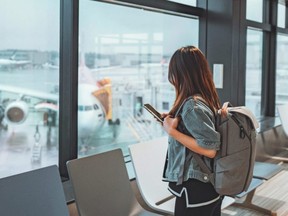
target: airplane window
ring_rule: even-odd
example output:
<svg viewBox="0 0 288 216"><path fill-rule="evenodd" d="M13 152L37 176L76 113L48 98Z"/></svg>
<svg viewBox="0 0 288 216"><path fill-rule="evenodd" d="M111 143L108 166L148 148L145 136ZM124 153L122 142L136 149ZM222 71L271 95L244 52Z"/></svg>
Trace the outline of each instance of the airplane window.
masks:
<svg viewBox="0 0 288 216"><path fill-rule="evenodd" d="M58 109L59 93L54 90L59 84L59 40L60 0L44 0L40 1L36 0L0 0L0 26L1 32L0 55L0 141L1 145L0 152L0 178L39 168L53 164L58 164L58 151L59 147L58 140Z"/></svg>
<svg viewBox="0 0 288 216"><path fill-rule="evenodd" d="M80 107L78 104L78 109L79 111L83 111L84 109L84 107L80 105Z"/></svg>
<svg viewBox="0 0 288 216"><path fill-rule="evenodd" d="M93 107L91 106L86 106L84 107L85 111L88 111L93 110Z"/></svg>
<svg viewBox="0 0 288 216"><path fill-rule="evenodd" d="M78 94L82 94L78 99L78 104L93 104L93 112L78 112L78 138L79 157L119 147L123 150L124 155L129 155L128 146L149 139L164 136L164 132L150 114L141 109L141 104L150 103L160 112L167 112L174 101L174 89L168 81L167 77L169 60L174 51L178 48L189 44L198 46L199 23L196 17L179 16L117 5L98 1L79 1L79 51L79 56L84 64L79 69L80 78L78 84ZM177 26L177 31L173 28L166 28L170 26ZM144 135L143 131L148 131Z"/></svg>

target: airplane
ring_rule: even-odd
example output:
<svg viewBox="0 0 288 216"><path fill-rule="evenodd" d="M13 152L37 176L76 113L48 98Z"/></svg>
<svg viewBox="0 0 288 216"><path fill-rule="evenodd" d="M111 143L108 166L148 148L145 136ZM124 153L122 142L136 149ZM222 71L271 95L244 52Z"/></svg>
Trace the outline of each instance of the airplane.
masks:
<svg viewBox="0 0 288 216"><path fill-rule="evenodd" d="M104 123L108 120L109 125L113 124L112 118L111 91L111 84L110 79L104 79L97 82L94 79L90 70L84 63L80 63L78 74L79 72L78 95L78 136L82 145L88 145L92 135L103 127ZM35 110L43 109L59 113L58 112L59 95L52 93L47 93L15 86L1 85L0 86L0 92L5 92L14 93L20 95L17 99L4 102L0 102L0 123L4 129L9 126L23 124L29 114L29 104L25 101L25 97L37 98L41 101L33 106ZM115 124L119 125L120 123L118 118Z"/></svg>
<svg viewBox="0 0 288 216"><path fill-rule="evenodd" d="M47 62L42 65L43 68L52 69L59 70L59 66L57 65L52 64L52 63Z"/></svg>
<svg viewBox="0 0 288 216"><path fill-rule="evenodd" d="M16 60L15 58L16 54L14 54L8 59L0 59L0 67L4 68L19 67L24 66L32 63L30 62L32 61L26 60Z"/></svg>

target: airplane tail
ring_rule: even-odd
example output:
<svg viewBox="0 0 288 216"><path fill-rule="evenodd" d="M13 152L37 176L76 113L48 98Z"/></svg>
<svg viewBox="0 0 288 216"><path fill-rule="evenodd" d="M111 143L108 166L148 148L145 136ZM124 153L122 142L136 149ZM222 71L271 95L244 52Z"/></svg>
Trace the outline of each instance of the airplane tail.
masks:
<svg viewBox="0 0 288 216"><path fill-rule="evenodd" d="M101 87L97 90L93 92L93 95L100 101L102 105L105 110L106 114L106 119L108 120L112 119L112 97L111 80L108 78L104 78L104 79L97 81L97 85Z"/></svg>
<svg viewBox="0 0 288 216"><path fill-rule="evenodd" d="M16 54L16 49L12 54L9 59L11 60L15 60Z"/></svg>

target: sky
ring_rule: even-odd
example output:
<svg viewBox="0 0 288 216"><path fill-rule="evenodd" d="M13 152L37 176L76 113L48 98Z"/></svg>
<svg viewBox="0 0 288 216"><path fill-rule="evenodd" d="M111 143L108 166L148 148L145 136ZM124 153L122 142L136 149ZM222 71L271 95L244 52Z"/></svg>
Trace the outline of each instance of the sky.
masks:
<svg viewBox="0 0 288 216"><path fill-rule="evenodd" d="M34 49L46 51L46 50L59 50L59 37L60 15L60 1L58 0L0 0L0 50L5 49Z"/></svg>
<svg viewBox="0 0 288 216"><path fill-rule="evenodd" d="M198 27L197 22L191 22L191 19L157 13L141 9L112 5L105 3L88 0L80 0L79 34L86 40L86 45L85 50L89 51L93 51L93 45L95 42L95 37L101 35L129 33L131 34L152 33L163 33L166 42L165 47L168 49L174 50L181 45L176 42L181 41L190 41L194 44L198 39ZM44 51L59 51L60 5L60 0L0 0L0 50L5 49L32 49ZM261 20L261 16L257 17L258 13L254 13L254 8L259 7L262 0L248 1L247 12L249 18L255 20ZM283 8L279 7L279 16L283 18ZM187 34L187 29L191 29L191 33ZM181 0L180 2L187 2L191 0ZM170 29L175 27L175 32Z"/></svg>
<svg viewBox="0 0 288 216"><path fill-rule="evenodd" d="M126 34L135 35L145 35L149 38L152 38L154 34L163 35L163 42L160 43L163 48L172 52L181 46L192 44L198 46L198 21L190 18L154 12L142 9L133 8L86 0L82 1L80 1L79 26L80 37L84 35L85 43L86 45L85 50L93 51L93 45L95 45L95 38L104 35L122 35Z"/></svg>
<svg viewBox="0 0 288 216"><path fill-rule="evenodd" d="M174 50L180 46L198 43L198 21L183 17L175 16L138 9L87 0L81 0L79 12L79 35L86 41L82 44L84 51L95 51L95 39L102 35L141 34L145 34L152 38L156 34L163 35L165 42L163 45L167 50ZM7 49L33 49L43 51L59 51L60 0L0 0L0 50ZM179 28L173 30L176 26ZM186 44L182 44L184 40Z"/></svg>

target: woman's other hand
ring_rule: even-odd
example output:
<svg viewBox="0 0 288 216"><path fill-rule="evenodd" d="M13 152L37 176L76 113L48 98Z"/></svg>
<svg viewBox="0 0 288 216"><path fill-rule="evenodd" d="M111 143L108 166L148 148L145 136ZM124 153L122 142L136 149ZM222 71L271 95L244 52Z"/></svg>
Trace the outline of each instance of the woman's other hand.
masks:
<svg viewBox="0 0 288 216"><path fill-rule="evenodd" d="M163 126L164 130L170 135L174 134L173 133L173 131L175 131L178 125L180 119L177 117L178 118L173 118L169 115L166 115L165 119L164 117Z"/></svg>
<svg viewBox="0 0 288 216"><path fill-rule="evenodd" d="M220 112L222 117L227 117L228 113L228 108L226 107L222 107L224 108L221 108Z"/></svg>

